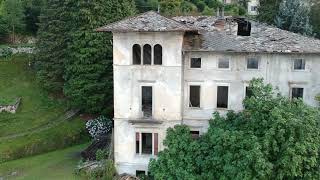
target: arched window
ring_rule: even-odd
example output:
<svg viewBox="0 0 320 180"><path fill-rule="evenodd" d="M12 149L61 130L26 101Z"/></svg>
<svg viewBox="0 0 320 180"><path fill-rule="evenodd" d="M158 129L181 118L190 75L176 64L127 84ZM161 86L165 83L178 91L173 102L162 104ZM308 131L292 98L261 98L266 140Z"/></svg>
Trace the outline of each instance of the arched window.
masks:
<svg viewBox="0 0 320 180"><path fill-rule="evenodd" d="M154 64L157 65L162 65L162 46L158 44L157 43L154 47Z"/></svg>
<svg viewBox="0 0 320 180"><path fill-rule="evenodd" d="M132 51L133 55L133 64L137 64L140 65L141 63L141 46L137 44L134 44L132 49L133 53Z"/></svg>
<svg viewBox="0 0 320 180"><path fill-rule="evenodd" d="M143 46L143 64L146 65L151 65L151 46L148 44L147 44Z"/></svg>

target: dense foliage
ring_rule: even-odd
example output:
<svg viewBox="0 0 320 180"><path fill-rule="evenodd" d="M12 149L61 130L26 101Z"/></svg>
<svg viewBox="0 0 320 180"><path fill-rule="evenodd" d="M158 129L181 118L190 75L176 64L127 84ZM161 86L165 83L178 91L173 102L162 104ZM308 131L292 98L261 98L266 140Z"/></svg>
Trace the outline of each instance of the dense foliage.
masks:
<svg viewBox="0 0 320 180"><path fill-rule="evenodd" d="M144 12L150 10L158 10L159 7L162 14L171 16L178 15L191 15L189 14L198 15L216 15L217 8L222 7L223 5L222 1L218 0L135 0L137 7L140 12ZM226 5L225 9L225 13L229 15L242 15L246 14L246 0L241 0L240 3L235 3L230 5Z"/></svg>
<svg viewBox="0 0 320 180"><path fill-rule="evenodd" d="M38 74L38 78L44 88L51 91L58 92L63 92L65 96L69 98L72 107L83 109L87 112L96 113L104 111L109 112L112 110L106 110L107 104L112 104L112 55L111 34L107 33L98 33L94 29L134 14L135 8L133 0L97 0L93 1L79 0L74 0L70 1L66 0L48 0L46 7L42 11L38 36L39 40L37 45L38 53L35 60Z"/></svg>
<svg viewBox="0 0 320 180"><path fill-rule="evenodd" d="M298 33L310 35L314 35L320 39L320 8L320 2L317 0L260 0L260 5L258 8L259 13L257 17L258 20L270 24L275 25L280 28L294 32L298 32Z"/></svg>
<svg viewBox="0 0 320 180"><path fill-rule="evenodd" d="M251 81L250 86L253 94L250 98L246 98L243 103L245 109L238 113L230 111L225 117L215 113L207 133L203 134L198 140L193 140L190 133L190 129L185 125L179 125L174 128L168 128L167 135L164 144L167 148L159 153L158 159L150 161L150 170L152 175L157 179L320 179L319 175L320 161L319 157L320 147L320 132L318 131L320 123L319 115L319 111L306 105L300 100L295 99L291 100L274 93L273 88L269 85L263 85L263 80L259 79Z"/></svg>
<svg viewBox="0 0 320 180"><path fill-rule="evenodd" d="M3 1L1 4L1 16L4 24L6 24L8 29L11 29L7 31L9 31L12 33L12 37L11 42L14 43L15 41L15 35L16 31L18 31L24 28L24 24L23 21L24 17L23 8L21 0L6 0L8 1Z"/></svg>
<svg viewBox="0 0 320 180"><path fill-rule="evenodd" d="M306 1L296 0L283 0L280 4L278 13L277 14L275 21L276 24L279 28L293 32L298 33L309 35L312 35L313 31L312 29L312 25L310 23L310 18L311 4L304 2Z"/></svg>

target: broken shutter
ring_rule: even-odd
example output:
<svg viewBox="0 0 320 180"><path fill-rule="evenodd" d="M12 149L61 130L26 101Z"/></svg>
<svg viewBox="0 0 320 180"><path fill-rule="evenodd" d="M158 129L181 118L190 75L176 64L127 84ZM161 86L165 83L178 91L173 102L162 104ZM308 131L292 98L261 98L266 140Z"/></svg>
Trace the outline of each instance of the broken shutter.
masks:
<svg viewBox="0 0 320 180"><path fill-rule="evenodd" d="M154 155L158 155L158 133L154 133Z"/></svg>
<svg viewBox="0 0 320 180"><path fill-rule="evenodd" d="M139 146L140 144L140 133L138 132L136 132L136 153L139 154L140 152Z"/></svg>

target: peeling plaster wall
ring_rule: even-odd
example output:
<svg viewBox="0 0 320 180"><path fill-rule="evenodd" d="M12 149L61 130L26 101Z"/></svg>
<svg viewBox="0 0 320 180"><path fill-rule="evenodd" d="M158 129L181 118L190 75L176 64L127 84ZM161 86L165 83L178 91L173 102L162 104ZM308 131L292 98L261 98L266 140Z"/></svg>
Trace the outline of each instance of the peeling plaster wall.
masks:
<svg viewBox="0 0 320 180"><path fill-rule="evenodd" d="M210 52L190 52L185 55L185 60L184 77L185 81L184 86L184 122L191 119L206 120L211 118L214 111L218 111L222 113L226 113L226 110L217 109L217 86L221 85L225 85L229 86L229 109L238 111L242 109L242 101L245 97L245 88L249 83L252 78L264 78L266 83L271 83L274 87L278 87L281 94L290 97L290 88L295 87L304 87L304 99L305 103L314 106L318 105L317 101L313 98L320 92L320 73L318 70L320 67L320 60L319 56L313 55L290 55L268 54L225 54ZM201 85L201 108L188 108L189 96L189 85ZM246 67L246 58L251 56L258 57L260 58L259 70L248 70ZM302 58L306 60L306 71L297 71L293 70L293 60L296 58ZM189 69L190 57L202 57L202 69ZM230 69L226 70L218 69L218 58L230 58Z"/></svg>
<svg viewBox="0 0 320 180"><path fill-rule="evenodd" d="M115 126L114 131L115 143L114 145L116 166L119 173L128 173L135 174L136 170L147 170L149 159L153 156L145 155L137 155L135 148L135 132L155 133L159 133L159 150L163 149L162 144L167 128L179 123L181 123L182 115L182 111L181 107L182 101L182 71L182 49L183 33L154 33L113 33L114 78L114 114ZM153 47L157 44L162 45L163 55L163 61L162 66L156 65L132 65L132 46L139 43L142 49L144 44L149 44ZM153 86L153 119L163 123L154 125L146 124L133 125L128 121L132 120L141 120L143 116L141 109L141 86Z"/></svg>

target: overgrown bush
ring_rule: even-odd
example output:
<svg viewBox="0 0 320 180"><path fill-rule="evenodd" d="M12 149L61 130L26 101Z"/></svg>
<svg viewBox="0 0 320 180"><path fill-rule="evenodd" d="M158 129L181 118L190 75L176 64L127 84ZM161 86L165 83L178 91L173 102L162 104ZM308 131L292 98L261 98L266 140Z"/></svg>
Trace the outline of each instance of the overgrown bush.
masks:
<svg viewBox="0 0 320 180"><path fill-rule="evenodd" d="M99 116L98 118L91 120L90 120L86 123L86 127L88 131L92 138L96 139L100 139L98 138L104 136L111 130L112 127L112 121L104 116Z"/></svg>
<svg viewBox="0 0 320 180"><path fill-rule="evenodd" d="M107 159L108 155L109 155L109 151L105 149L98 149L96 152L96 159L97 161L101 161L105 159Z"/></svg>

